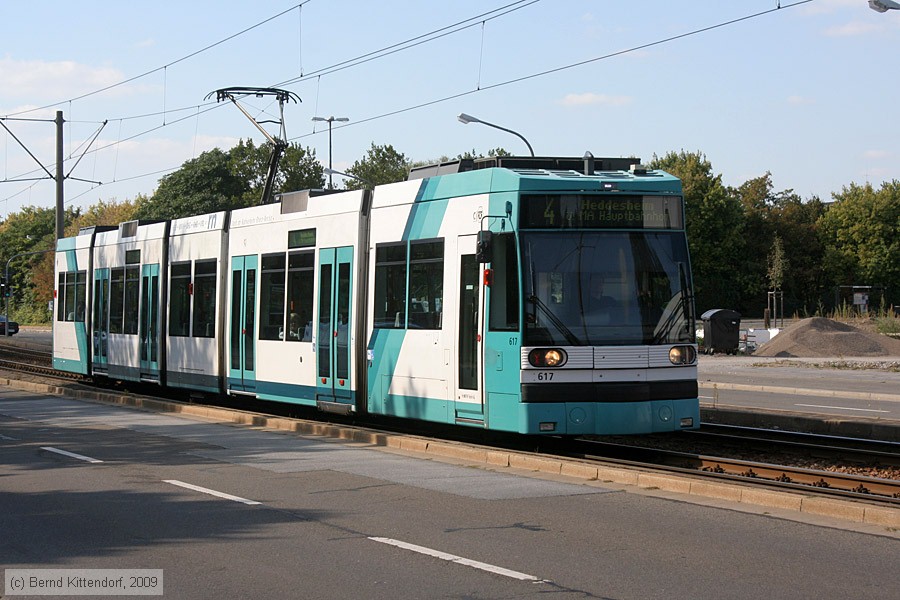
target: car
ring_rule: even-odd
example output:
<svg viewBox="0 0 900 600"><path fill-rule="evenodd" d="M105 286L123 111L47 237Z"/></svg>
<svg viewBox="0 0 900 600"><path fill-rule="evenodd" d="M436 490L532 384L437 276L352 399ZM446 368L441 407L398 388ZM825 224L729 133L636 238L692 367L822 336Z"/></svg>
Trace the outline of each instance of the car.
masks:
<svg viewBox="0 0 900 600"><path fill-rule="evenodd" d="M19 332L19 323L12 321L8 321L6 316L0 315L0 336L3 336L7 335L6 328L7 330L7 320L9 324L9 335L13 335Z"/></svg>

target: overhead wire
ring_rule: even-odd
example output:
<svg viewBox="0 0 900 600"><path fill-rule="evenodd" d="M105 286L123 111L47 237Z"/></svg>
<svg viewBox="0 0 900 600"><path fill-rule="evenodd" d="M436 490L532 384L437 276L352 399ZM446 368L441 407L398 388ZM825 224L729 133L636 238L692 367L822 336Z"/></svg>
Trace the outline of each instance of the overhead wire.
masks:
<svg viewBox="0 0 900 600"><path fill-rule="evenodd" d="M317 70L303 76L275 84L275 86L291 85L314 76L320 81L322 74L329 74L424 44L477 25L487 20L492 20L534 4L541 0L517 0L500 7L385 47ZM123 121L158 116L163 116L163 125L149 128L91 151L97 153L107 148L159 130L163 127L176 124L191 117L184 117L166 122L166 115L189 110L198 112L192 116L199 117L201 107L209 107L203 114L222 105L214 101L191 106L172 109L165 108L165 97L163 110L139 115L111 118L106 121L119 121L120 125ZM188 59L288 13L295 9L300 9L312 0L306 0L280 13L215 43L162 66L106 87L68 100L70 103L133 81L162 70L165 75L167 67ZM20 114L52 107L59 103L15 113Z"/></svg>
<svg viewBox="0 0 900 600"><path fill-rule="evenodd" d="M312 71L303 75L276 83L275 86L288 86L323 75L331 74L351 67L356 66L418 46L479 25L486 21L493 20L535 4L542 0L517 0L517 1L420 35L338 63Z"/></svg>
<svg viewBox="0 0 900 600"><path fill-rule="evenodd" d="M336 129L351 127L404 113L478 93L518 83L594 63L689 37L767 15L777 11L813 2L815 0L798 0L798 1L737 18L672 36L592 58L564 65L550 69L483 86L479 83L478 87L388 112L361 119L334 127ZM310 136L313 134L303 134L288 140L292 141Z"/></svg>
<svg viewBox="0 0 900 600"><path fill-rule="evenodd" d="M646 43L603 55L487 85L481 85L480 78L476 88L460 92L340 125L334 128L352 127L478 93L557 73L697 35L767 15L785 9L809 3L814 0L799 0L789 4L780 4L776 7ZM521 0L485 13L384 48L281 82L276 86L291 85L310 78L332 73L410 48L481 23L477 21L453 31L446 31L479 18L489 19L485 16L513 7L519 7L489 18L495 18L535 3L541 0ZM201 105L161 111L165 113L197 110L196 114L174 120L138 133L92 151L96 152L185 120L214 109L215 105L201 112ZM172 171L179 167L172 168L115 180L117 182L132 180ZM305 1L255 26L263 24L311 1ZM182 61L223 42L219 42L169 64ZM315 132L295 136L287 141L293 141L313 136ZM159 70L159 68L144 74L130 78L119 84L123 84ZM88 192L84 192L68 200L67 204ZM24 190L0 201L5 201L24 192ZM141 116L113 119L115 120L135 119ZM143 116L153 116L161 113L149 113ZM92 94L86 94L74 99L80 99ZM100 184L92 189L108 184ZM52 104L41 108L56 106ZM241 32L249 31L252 27ZM229 39L241 34L236 34Z"/></svg>
<svg viewBox="0 0 900 600"><path fill-rule="evenodd" d="M83 99L118 87L132 82L190 59L253 30L301 7L313 0L304 0L281 12L242 30L161 66L90 92L65 100L11 114L8 116L15 116L54 107L65 103Z"/></svg>

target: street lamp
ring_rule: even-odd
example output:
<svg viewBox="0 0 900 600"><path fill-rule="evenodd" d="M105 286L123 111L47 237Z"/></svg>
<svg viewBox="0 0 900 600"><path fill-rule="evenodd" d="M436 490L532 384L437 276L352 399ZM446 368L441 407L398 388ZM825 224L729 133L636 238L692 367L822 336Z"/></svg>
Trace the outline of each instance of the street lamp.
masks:
<svg viewBox="0 0 900 600"><path fill-rule="evenodd" d="M900 9L900 4L892 0L869 0L868 3L871 9L881 13L887 12L890 9Z"/></svg>
<svg viewBox="0 0 900 600"><path fill-rule="evenodd" d="M330 176L334 174L359 181L367 186L371 189L374 189L375 184L368 180L355 175L340 171L328 168L323 171Z"/></svg>
<svg viewBox="0 0 900 600"><path fill-rule="evenodd" d="M531 146L524 136L512 130L481 120L465 113L461 113L458 115L458 119L462 124L478 123L510 133L520 138L525 143L533 157L535 156Z"/></svg>
<svg viewBox="0 0 900 600"><path fill-rule="evenodd" d="M328 122L329 146L329 169L332 169L332 122L348 122L350 118L329 116L328 118L318 117L313 117L311 121ZM329 172L329 188L333 190L333 183L332 174Z"/></svg>

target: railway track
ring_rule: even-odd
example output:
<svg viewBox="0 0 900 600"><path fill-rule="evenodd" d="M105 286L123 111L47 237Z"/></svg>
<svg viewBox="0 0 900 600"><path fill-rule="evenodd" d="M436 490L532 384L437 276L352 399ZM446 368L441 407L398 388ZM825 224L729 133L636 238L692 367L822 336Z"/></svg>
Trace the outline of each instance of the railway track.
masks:
<svg viewBox="0 0 900 600"><path fill-rule="evenodd" d="M585 460L606 462L643 468L650 466L678 473L686 473L717 479L845 497L867 500L900 507L900 480L878 478L757 460L747 460L666 449L642 447L638 439L635 445L581 439L573 456Z"/></svg>
<svg viewBox="0 0 900 600"><path fill-rule="evenodd" d="M0 369L52 378L58 381L83 381L87 379L81 375L59 371L52 367L52 357L51 352L12 345L0 345Z"/></svg>
<svg viewBox="0 0 900 600"><path fill-rule="evenodd" d="M704 425L700 432L683 432L677 435L634 437L621 441L589 439L539 438L539 448L534 448L534 440L522 441L520 436L503 436L500 445L515 450L548 452L555 455L645 469L656 469L717 479L861 499L900 506L900 480L866 476L798 466L788 457L798 453L824 459L847 461L860 465L886 465L900 467L900 444L746 428ZM53 370L49 352L6 346L0 349L0 368L71 381L79 381L85 378ZM472 443L485 443L484 436L472 437L467 429L457 434L455 428L441 429L435 435ZM731 456L698 451L697 442L708 447L728 448ZM780 461L741 458L750 451L777 457ZM413 431L406 425L398 425L397 430L421 434L420 430Z"/></svg>
<svg viewBox="0 0 900 600"><path fill-rule="evenodd" d="M813 458L831 459L864 465L876 461L881 465L900 468L900 443L887 441L853 438L809 433L704 423L701 430L686 432L689 436L707 444L726 445L756 449L760 448L770 450L773 446L807 455Z"/></svg>

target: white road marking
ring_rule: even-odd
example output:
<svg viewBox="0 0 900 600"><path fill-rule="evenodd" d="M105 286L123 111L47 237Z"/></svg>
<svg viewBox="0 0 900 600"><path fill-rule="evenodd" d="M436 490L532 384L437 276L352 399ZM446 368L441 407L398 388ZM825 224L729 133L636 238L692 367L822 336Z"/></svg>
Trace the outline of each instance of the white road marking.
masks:
<svg viewBox="0 0 900 600"><path fill-rule="evenodd" d="M164 482L177 486L207 494L217 497L238 502L249 505L260 505L260 502L243 498L225 493L175 480L164 480Z"/></svg>
<svg viewBox="0 0 900 600"><path fill-rule="evenodd" d="M4 440L13 441L18 441L18 439L0 434L0 439Z"/></svg>
<svg viewBox="0 0 900 600"><path fill-rule="evenodd" d="M78 454L59 449L52 447L41 447L41 449L47 451L52 452L94 464L100 463L104 462L102 460L93 458Z"/></svg>
<svg viewBox="0 0 900 600"><path fill-rule="evenodd" d="M478 569L499 575L523 581L542 582L543 580L537 577L519 572L480 562L443 552L393 539L378 537L369 537L370 540L408 550L443 560L472 567Z"/></svg>
<svg viewBox="0 0 900 600"><path fill-rule="evenodd" d="M891 412L886 410L866 409L849 407L829 406L823 405L801 404L795 404L795 406L804 407L820 408L840 410L859 411L865 412L886 413Z"/></svg>

